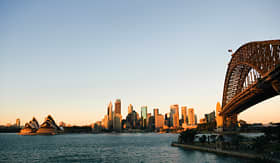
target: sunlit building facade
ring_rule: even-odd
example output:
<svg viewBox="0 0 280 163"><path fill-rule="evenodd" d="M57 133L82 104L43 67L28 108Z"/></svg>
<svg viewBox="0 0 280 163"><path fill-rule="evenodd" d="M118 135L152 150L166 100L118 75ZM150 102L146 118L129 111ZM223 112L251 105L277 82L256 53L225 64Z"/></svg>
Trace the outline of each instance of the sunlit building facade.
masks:
<svg viewBox="0 0 280 163"><path fill-rule="evenodd" d="M133 105L131 103L128 107L128 114L132 113L133 109Z"/></svg>
<svg viewBox="0 0 280 163"><path fill-rule="evenodd" d="M115 102L115 111L114 111L116 114L120 114L121 116L121 100L119 99L118 98Z"/></svg>
<svg viewBox="0 0 280 163"><path fill-rule="evenodd" d="M156 129L163 128L164 124L164 116L160 114L156 114L158 115L155 115L155 127Z"/></svg>
<svg viewBox="0 0 280 163"><path fill-rule="evenodd" d="M189 108L188 111L188 124L191 125L195 125L195 118L194 109L193 108Z"/></svg>
<svg viewBox="0 0 280 163"><path fill-rule="evenodd" d="M110 102L107 109L108 121L108 129L112 129L113 127L113 109L112 102Z"/></svg>
<svg viewBox="0 0 280 163"><path fill-rule="evenodd" d="M170 116L171 126L175 128L178 128L179 126L179 105L177 104L173 104L175 105L171 105L170 108Z"/></svg>
<svg viewBox="0 0 280 163"><path fill-rule="evenodd" d="M20 119L18 117L16 120L16 127L20 127Z"/></svg>
<svg viewBox="0 0 280 163"><path fill-rule="evenodd" d="M121 114L113 112L115 113L112 115L114 115L113 118L113 129L116 131L120 131L122 127L122 118Z"/></svg>
<svg viewBox="0 0 280 163"><path fill-rule="evenodd" d="M181 108L181 112L182 122L183 124L187 124L187 106L182 106Z"/></svg>

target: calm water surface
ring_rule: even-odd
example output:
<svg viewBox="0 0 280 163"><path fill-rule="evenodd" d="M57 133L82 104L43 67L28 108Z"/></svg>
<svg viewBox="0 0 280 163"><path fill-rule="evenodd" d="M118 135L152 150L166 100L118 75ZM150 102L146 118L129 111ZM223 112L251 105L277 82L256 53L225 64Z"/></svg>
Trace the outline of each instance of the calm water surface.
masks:
<svg viewBox="0 0 280 163"><path fill-rule="evenodd" d="M248 161L244 159L222 156L210 153L188 150L170 146L171 142L176 140L178 135L176 134L158 134L154 133L136 134L70 134L50 136L22 136L15 134L0 133L0 162L178 162L201 163L222 163L226 162L233 163L242 163L249 162L253 163L255 161Z"/></svg>

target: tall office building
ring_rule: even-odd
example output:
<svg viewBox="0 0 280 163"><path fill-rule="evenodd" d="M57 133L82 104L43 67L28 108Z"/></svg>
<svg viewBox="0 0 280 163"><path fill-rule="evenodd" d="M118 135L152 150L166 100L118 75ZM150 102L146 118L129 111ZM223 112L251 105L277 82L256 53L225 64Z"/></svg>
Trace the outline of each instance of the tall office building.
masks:
<svg viewBox="0 0 280 163"><path fill-rule="evenodd" d="M122 127L122 118L121 114L117 113L114 112L113 115L113 129L116 131L120 131Z"/></svg>
<svg viewBox="0 0 280 163"><path fill-rule="evenodd" d="M165 125L169 127L171 126L170 123L170 113L166 113L165 116Z"/></svg>
<svg viewBox="0 0 280 163"><path fill-rule="evenodd" d="M158 115L159 113L159 109L158 108L154 108L153 110L154 114L154 116Z"/></svg>
<svg viewBox="0 0 280 163"><path fill-rule="evenodd" d="M152 117L151 113L148 113L147 116L147 120L146 121L147 127L151 127L151 124L150 126L151 122L151 117Z"/></svg>
<svg viewBox="0 0 280 163"><path fill-rule="evenodd" d="M146 128L147 126L147 106L142 106L141 109L141 113L142 127Z"/></svg>
<svg viewBox="0 0 280 163"><path fill-rule="evenodd" d="M195 125L195 118L194 109L193 108L189 108L188 111L188 124L191 125Z"/></svg>
<svg viewBox="0 0 280 163"><path fill-rule="evenodd" d="M163 128L164 124L164 116L160 114L157 114L155 117L155 127L156 129Z"/></svg>
<svg viewBox="0 0 280 163"><path fill-rule="evenodd" d="M20 127L20 119L18 117L16 120L16 127Z"/></svg>
<svg viewBox="0 0 280 163"><path fill-rule="evenodd" d="M108 128L111 129L113 128L113 109L112 102L109 103L111 104L109 104L107 109L108 121Z"/></svg>
<svg viewBox="0 0 280 163"><path fill-rule="evenodd" d="M121 114L121 100L119 99L117 99L115 103L115 111L113 111L117 114Z"/></svg>
<svg viewBox="0 0 280 163"><path fill-rule="evenodd" d="M108 115L105 115L104 118L103 117L101 124L102 122L102 126L106 129L109 129L109 126Z"/></svg>
<svg viewBox="0 0 280 163"><path fill-rule="evenodd" d="M128 107L128 114L132 113L133 109L133 105L131 103Z"/></svg>
<svg viewBox="0 0 280 163"><path fill-rule="evenodd" d="M170 113L171 123L174 128L178 128L179 126L179 105L177 104L173 104L175 105L171 105L170 108Z"/></svg>
<svg viewBox="0 0 280 163"><path fill-rule="evenodd" d="M181 109L182 123L185 124L187 123L187 106L182 106Z"/></svg>

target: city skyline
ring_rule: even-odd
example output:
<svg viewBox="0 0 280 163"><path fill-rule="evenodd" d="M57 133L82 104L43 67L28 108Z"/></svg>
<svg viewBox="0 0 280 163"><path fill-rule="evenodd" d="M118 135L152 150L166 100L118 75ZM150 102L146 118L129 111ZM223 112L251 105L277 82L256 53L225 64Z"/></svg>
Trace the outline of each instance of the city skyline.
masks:
<svg viewBox="0 0 280 163"><path fill-rule="evenodd" d="M159 108L161 113L169 112L169 106L173 104L194 108L199 120L204 114L215 110L216 103L222 101L222 96L226 70L231 54L226 51L231 49L235 50L245 43L252 41L276 39L280 38L279 28L280 24L277 19L280 15L278 11L279 2L267 3L259 0L254 3L241 1L229 2L214 1L201 3L197 2L151 2L147 3L139 2L93 2L87 1L83 3L61 1L56 3L50 2L17 2L0 2L0 35L0 125L14 122L19 117L22 124L29 121L34 115L40 121L47 115L52 114L57 120L79 125L86 125L99 120L105 115L109 100L122 99L121 114L126 115L129 104L133 104L133 109L140 113L143 105L148 106L148 112L152 113L151 108ZM254 106L241 113L239 118L248 122L278 122L280 97L278 96Z"/></svg>

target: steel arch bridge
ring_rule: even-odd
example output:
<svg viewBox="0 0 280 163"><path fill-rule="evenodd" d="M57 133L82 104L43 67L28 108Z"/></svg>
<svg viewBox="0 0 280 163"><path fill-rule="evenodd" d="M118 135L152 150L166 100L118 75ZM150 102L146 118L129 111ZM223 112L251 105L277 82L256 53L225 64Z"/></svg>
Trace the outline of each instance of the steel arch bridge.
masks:
<svg viewBox="0 0 280 163"><path fill-rule="evenodd" d="M269 40L267 41L250 42L241 46L236 52L232 54L232 57L229 63L225 78L222 102L222 109L220 114L223 118L224 126L229 127L235 126L237 122L237 115L251 106L270 98L280 94L280 40Z"/></svg>

